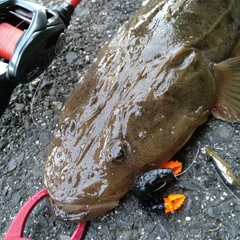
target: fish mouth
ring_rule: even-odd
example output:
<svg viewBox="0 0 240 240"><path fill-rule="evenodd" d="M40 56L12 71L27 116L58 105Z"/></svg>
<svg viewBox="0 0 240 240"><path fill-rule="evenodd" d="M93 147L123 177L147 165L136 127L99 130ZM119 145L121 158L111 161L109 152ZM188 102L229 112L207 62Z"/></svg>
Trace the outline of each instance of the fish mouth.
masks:
<svg viewBox="0 0 240 240"><path fill-rule="evenodd" d="M101 202L94 204L77 204L63 203L56 201L55 202L52 198L48 197L47 200L49 206L51 210L51 211L56 218L61 221L74 222L76 223L80 222L84 222L92 219L97 217L102 214L112 209L119 204L119 200L115 200L107 202Z"/></svg>

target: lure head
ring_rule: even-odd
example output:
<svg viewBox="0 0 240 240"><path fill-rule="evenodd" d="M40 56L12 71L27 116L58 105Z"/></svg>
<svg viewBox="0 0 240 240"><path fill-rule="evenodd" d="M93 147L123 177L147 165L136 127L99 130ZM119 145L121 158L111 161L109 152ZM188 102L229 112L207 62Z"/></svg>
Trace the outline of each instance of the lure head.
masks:
<svg viewBox="0 0 240 240"><path fill-rule="evenodd" d="M215 167L216 171L226 184L231 185L238 185L238 180L237 178L232 172L229 165L219 156L214 152L208 149L206 149L207 160L212 162Z"/></svg>

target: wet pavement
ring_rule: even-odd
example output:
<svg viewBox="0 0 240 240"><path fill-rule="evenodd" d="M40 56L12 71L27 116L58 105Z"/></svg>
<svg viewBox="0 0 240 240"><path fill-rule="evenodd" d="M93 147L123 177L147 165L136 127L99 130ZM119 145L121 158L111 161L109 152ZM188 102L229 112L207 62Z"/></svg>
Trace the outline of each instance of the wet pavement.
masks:
<svg viewBox="0 0 240 240"><path fill-rule="evenodd" d="M2 239L13 218L25 201L32 195L42 188L41 176L43 163L52 137L53 130L64 102L78 80L94 59L101 47L117 30L143 3L139 0L131 1L101 0L83 1L77 9L67 33L67 43L63 52L40 78L42 82L18 87L12 97L11 104L0 121L0 156L1 160L0 171L0 238ZM159 239L167 240L200 239L215 239L219 240L240 239L240 203L224 186L216 174L212 165L206 161L206 156L201 151L190 169L175 182L170 184L165 194L174 193L183 193L188 198L180 210L170 214L158 213L149 213L141 209L132 194L128 193L120 202L118 207L90 222L84 240L97 239L111 240L144 239L152 240ZM207 123L198 128L189 142L174 158L182 161L185 169L191 164L197 153L198 145L214 150L225 159L239 180L240 158L239 148L240 136L240 125L228 123L210 117ZM57 221L51 215L45 201L42 201L30 216L25 229L24 236L40 240L51 239L68 239L76 225ZM230 188L240 199L240 186Z"/></svg>

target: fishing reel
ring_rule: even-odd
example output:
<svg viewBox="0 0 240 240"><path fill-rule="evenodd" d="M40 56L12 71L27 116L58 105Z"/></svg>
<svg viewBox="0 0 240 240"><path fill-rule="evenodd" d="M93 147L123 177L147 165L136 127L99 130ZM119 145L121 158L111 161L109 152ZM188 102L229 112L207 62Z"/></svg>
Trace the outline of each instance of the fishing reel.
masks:
<svg viewBox="0 0 240 240"><path fill-rule="evenodd" d="M51 10L31 1L23 0L0 0L0 79L9 80L12 82L21 83L28 83L41 74L50 64L56 56L56 55L60 53L65 43L65 34L64 32L70 21L71 16L74 11L74 6L67 2L55 9Z"/></svg>

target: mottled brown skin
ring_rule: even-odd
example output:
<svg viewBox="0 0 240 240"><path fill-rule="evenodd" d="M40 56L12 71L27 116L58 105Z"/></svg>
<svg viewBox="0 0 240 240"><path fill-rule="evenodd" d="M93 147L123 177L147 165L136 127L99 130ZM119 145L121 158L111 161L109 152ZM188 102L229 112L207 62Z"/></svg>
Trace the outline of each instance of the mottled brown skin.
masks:
<svg viewBox="0 0 240 240"><path fill-rule="evenodd" d="M150 0L129 22L122 27L111 41L103 47L98 57L89 70L81 79L70 96L62 113L45 165L43 173L43 181L50 195L49 202L52 209L57 218L76 222L89 220L111 209L118 204L119 199L130 190L137 175L166 162L187 142L196 128L206 121L214 105L218 89L218 85L208 63L221 61L229 57L237 39L237 32L239 27L240 7L240 1L222 0L182 1L169 1Z"/></svg>

